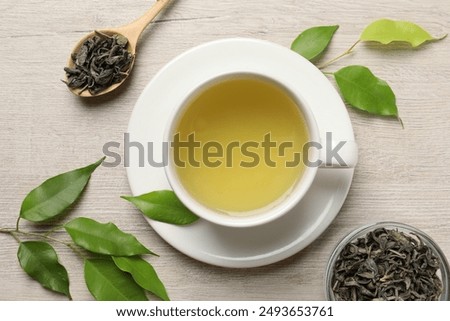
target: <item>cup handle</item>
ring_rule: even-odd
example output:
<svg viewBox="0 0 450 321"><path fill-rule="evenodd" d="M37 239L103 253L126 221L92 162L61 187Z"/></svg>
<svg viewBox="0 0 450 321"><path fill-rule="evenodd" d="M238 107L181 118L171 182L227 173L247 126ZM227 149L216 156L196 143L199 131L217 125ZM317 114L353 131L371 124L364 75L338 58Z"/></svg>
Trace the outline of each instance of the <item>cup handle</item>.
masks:
<svg viewBox="0 0 450 321"><path fill-rule="evenodd" d="M320 168L355 168L358 160L358 147L356 141L341 141L327 140L327 145L323 147L320 151L320 157L319 155L320 163Z"/></svg>

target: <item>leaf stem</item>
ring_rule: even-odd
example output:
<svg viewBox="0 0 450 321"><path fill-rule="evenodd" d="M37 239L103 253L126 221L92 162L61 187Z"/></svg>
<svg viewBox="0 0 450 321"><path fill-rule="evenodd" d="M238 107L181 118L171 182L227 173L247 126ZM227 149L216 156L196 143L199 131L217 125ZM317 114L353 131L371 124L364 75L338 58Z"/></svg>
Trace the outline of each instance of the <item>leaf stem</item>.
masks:
<svg viewBox="0 0 450 321"><path fill-rule="evenodd" d="M21 235L30 237L30 236L39 238L58 243L66 246L70 248L72 251L83 259L85 259L86 258L84 254L79 250L75 244L57 239L48 235L48 232L44 234L32 232L25 231L14 229L10 229L0 228L0 233L10 234L13 238L15 238L20 244L20 240L17 236L17 235Z"/></svg>
<svg viewBox="0 0 450 321"><path fill-rule="evenodd" d="M397 118L397 119L400 123L402 127L402 129L405 129L403 121L398 115Z"/></svg>
<svg viewBox="0 0 450 321"><path fill-rule="evenodd" d="M19 243L21 242L20 240L15 233L17 231L13 229L8 229L0 228L0 233L9 234Z"/></svg>
<svg viewBox="0 0 450 321"><path fill-rule="evenodd" d="M46 235L44 234L32 232L28 232L19 230L14 233L20 234L26 236L32 236L40 238L45 239L59 243L64 245L68 245L69 243L63 241Z"/></svg>
<svg viewBox="0 0 450 321"><path fill-rule="evenodd" d="M21 241L17 236L15 233L16 232L11 232L10 234L20 245Z"/></svg>
<svg viewBox="0 0 450 321"><path fill-rule="evenodd" d="M19 226L21 217L19 216L16 222L16 231L19 231Z"/></svg>
<svg viewBox="0 0 450 321"><path fill-rule="evenodd" d="M9 234L11 234L11 232L15 231L11 229L0 228L0 233Z"/></svg>
<svg viewBox="0 0 450 321"><path fill-rule="evenodd" d="M75 244L71 243L67 243L66 246L67 246L77 255L84 261L86 258L87 260L87 258Z"/></svg>
<svg viewBox="0 0 450 321"><path fill-rule="evenodd" d="M62 225L58 225L60 226L56 226L47 231L47 232L43 235L48 236L61 229L65 227Z"/></svg>
<svg viewBox="0 0 450 321"><path fill-rule="evenodd" d="M352 53L353 51L353 50L360 41L361 40L358 40L348 49L344 52L338 56L330 60L329 60L322 64L318 66L319 69L323 69L327 67L335 62Z"/></svg>

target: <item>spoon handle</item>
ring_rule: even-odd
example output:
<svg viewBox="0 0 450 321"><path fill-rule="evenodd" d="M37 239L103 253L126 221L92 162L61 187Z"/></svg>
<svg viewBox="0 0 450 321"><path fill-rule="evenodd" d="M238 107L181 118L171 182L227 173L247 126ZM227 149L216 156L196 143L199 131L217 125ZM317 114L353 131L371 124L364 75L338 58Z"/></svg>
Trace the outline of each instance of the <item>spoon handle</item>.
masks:
<svg viewBox="0 0 450 321"><path fill-rule="evenodd" d="M117 28L116 31L128 38L130 45L135 48L137 44L138 40L140 36L143 31L165 7L169 4L171 0L157 0L149 10L140 17L134 21L127 25Z"/></svg>

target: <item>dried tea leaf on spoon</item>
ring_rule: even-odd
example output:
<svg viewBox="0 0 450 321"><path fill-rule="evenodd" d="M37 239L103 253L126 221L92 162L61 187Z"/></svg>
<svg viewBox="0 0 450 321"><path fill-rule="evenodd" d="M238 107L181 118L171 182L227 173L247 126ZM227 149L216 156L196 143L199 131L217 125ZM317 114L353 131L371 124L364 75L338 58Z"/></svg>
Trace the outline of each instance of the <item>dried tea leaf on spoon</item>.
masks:
<svg viewBox="0 0 450 321"><path fill-rule="evenodd" d="M80 96L86 89L93 95L98 94L113 85L122 82L126 77L133 63L134 55L127 49L128 39L124 36L119 34L109 35L99 31L95 31L95 35L85 40L78 51L72 54L73 67L64 67L68 81L64 81L69 88L78 90Z"/></svg>

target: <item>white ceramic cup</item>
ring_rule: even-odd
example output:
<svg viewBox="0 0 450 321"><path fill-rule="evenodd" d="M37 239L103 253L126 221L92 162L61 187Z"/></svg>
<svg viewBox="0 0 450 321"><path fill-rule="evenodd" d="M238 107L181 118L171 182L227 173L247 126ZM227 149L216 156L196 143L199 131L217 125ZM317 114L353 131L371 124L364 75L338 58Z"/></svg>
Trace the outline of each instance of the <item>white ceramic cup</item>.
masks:
<svg viewBox="0 0 450 321"><path fill-rule="evenodd" d="M347 141L339 151L339 156L345 161L340 163L335 158L329 159L325 142L320 136L318 127L312 111L307 100L302 97L302 93L294 88L289 88L279 81L277 75L278 70L262 64L258 70L250 72L246 71L235 71L211 76L202 83L194 87L181 104L175 108L169 119L164 135L164 142L172 142L178 124L192 98L200 93L206 88L222 79L233 77L256 77L275 83L281 88L294 100L305 120L308 130L310 142L316 147L308 149L308 158L312 163L321 162L319 166L307 166L291 190L281 199L259 210L253 210L249 216L233 216L205 206L190 195L178 178L172 152L169 152L168 163L165 169L166 176L172 188L183 204L200 217L208 221L219 225L231 227L250 227L265 224L278 218L291 210L305 195L313 183L319 167L331 168L329 170L340 170L337 168L351 168L356 166L357 160L357 144L353 141ZM342 142L331 141L332 148Z"/></svg>

